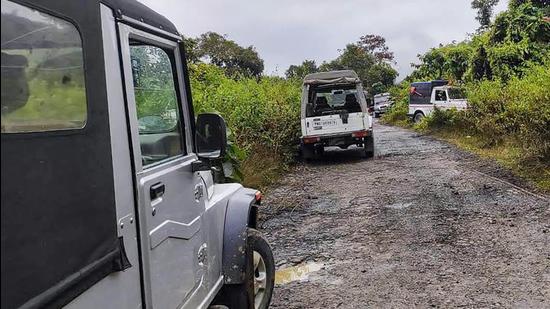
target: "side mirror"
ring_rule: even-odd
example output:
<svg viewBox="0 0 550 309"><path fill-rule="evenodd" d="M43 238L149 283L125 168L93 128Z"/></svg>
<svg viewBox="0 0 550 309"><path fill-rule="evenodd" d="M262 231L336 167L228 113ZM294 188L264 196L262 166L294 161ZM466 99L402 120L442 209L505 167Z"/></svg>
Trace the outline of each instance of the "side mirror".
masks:
<svg viewBox="0 0 550 309"><path fill-rule="evenodd" d="M196 133L195 138L197 154L200 158L211 159L215 159L223 157L226 152L227 140L226 125L224 120L220 115L211 113L198 114L196 125Z"/></svg>

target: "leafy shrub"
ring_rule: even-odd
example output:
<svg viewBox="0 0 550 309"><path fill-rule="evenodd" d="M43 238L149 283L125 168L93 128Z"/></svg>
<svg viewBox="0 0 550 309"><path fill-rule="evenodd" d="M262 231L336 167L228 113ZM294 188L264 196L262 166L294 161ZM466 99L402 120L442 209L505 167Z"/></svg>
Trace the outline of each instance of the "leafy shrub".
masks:
<svg viewBox="0 0 550 309"><path fill-rule="evenodd" d="M233 162L240 162L243 180L245 184L250 184L248 180L254 179L253 185L263 185L270 182L273 172L280 169L292 161L300 133L300 111L301 89L299 81L287 80L276 77L262 77L261 79L242 77L236 79L227 77L222 68L207 64L201 63L189 65L195 112L217 112L223 116L231 132L230 139L234 144L233 157ZM268 159L272 161L268 168L254 161ZM261 151L265 156L254 155Z"/></svg>
<svg viewBox="0 0 550 309"><path fill-rule="evenodd" d="M523 78L514 77L506 85L499 81L482 81L469 87L470 114L477 134L485 140L488 144L501 142L505 140L510 140L521 147L524 151L524 156L550 163L550 67L547 65L531 66Z"/></svg>
<svg viewBox="0 0 550 309"><path fill-rule="evenodd" d="M461 131L465 133L470 130L471 123L469 113L466 111L459 111L455 108L447 110L444 110L436 108L429 116L423 118L421 122L415 125L414 128L420 131L426 132L430 132L442 130L446 130Z"/></svg>
<svg viewBox="0 0 550 309"><path fill-rule="evenodd" d="M382 117L382 122L390 124L393 124L405 126L409 123L409 119L407 115L408 111L408 106L409 86L405 83L401 83L400 85L394 86L389 90L392 99L394 103L391 107Z"/></svg>

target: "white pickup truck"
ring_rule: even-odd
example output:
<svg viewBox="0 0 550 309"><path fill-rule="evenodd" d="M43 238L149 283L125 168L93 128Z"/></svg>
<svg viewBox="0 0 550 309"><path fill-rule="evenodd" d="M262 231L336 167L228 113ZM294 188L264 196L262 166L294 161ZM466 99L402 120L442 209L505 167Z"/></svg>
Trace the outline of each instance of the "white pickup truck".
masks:
<svg viewBox="0 0 550 309"><path fill-rule="evenodd" d="M442 109L448 109L455 108L459 110L467 109L468 105L464 91L460 87L449 86L447 81L441 80L436 80L429 82L420 82L412 83L409 94L409 109L408 114L413 120L416 123L420 122L422 118L432 113L435 108Z"/></svg>
<svg viewBox="0 0 550 309"><path fill-rule="evenodd" d="M363 148L367 157L373 156L374 150L372 127L372 118L368 112L368 108L361 81L356 73L350 70L324 72L309 74L304 79L302 97L301 124L302 129L301 146L302 156L306 159L320 156L323 152L325 147L335 146L345 149L351 145L356 145Z"/></svg>

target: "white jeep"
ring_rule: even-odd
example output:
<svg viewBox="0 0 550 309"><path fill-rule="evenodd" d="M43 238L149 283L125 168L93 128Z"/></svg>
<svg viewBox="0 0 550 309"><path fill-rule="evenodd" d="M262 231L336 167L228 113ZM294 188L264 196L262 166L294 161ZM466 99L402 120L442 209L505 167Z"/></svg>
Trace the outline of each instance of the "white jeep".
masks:
<svg viewBox="0 0 550 309"><path fill-rule="evenodd" d="M301 128L302 132L301 143L301 155L306 159L320 156L323 152L325 147L336 146L345 149L352 145L363 147L366 156L371 157L374 152L374 148L372 124L372 118L369 114L366 100L361 81L356 73L350 70L344 70L309 74L304 78L301 109Z"/></svg>

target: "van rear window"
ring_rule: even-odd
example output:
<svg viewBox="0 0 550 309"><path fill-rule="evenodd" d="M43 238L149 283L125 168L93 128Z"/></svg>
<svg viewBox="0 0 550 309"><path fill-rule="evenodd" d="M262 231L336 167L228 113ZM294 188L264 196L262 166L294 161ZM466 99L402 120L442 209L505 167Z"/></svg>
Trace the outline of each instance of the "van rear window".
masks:
<svg viewBox="0 0 550 309"><path fill-rule="evenodd" d="M359 93L355 85L322 85L324 86L312 87L310 90L310 98L306 110L307 111L306 116L311 117L335 114L339 114L343 112L352 113L362 112L359 97Z"/></svg>
<svg viewBox="0 0 550 309"><path fill-rule="evenodd" d="M85 88L82 43L79 33L73 24L58 18L6 0L2 0L1 11L2 16L1 39L1 133L12 133L63 130L84 128L87 118L87 108Z"/></svg>

